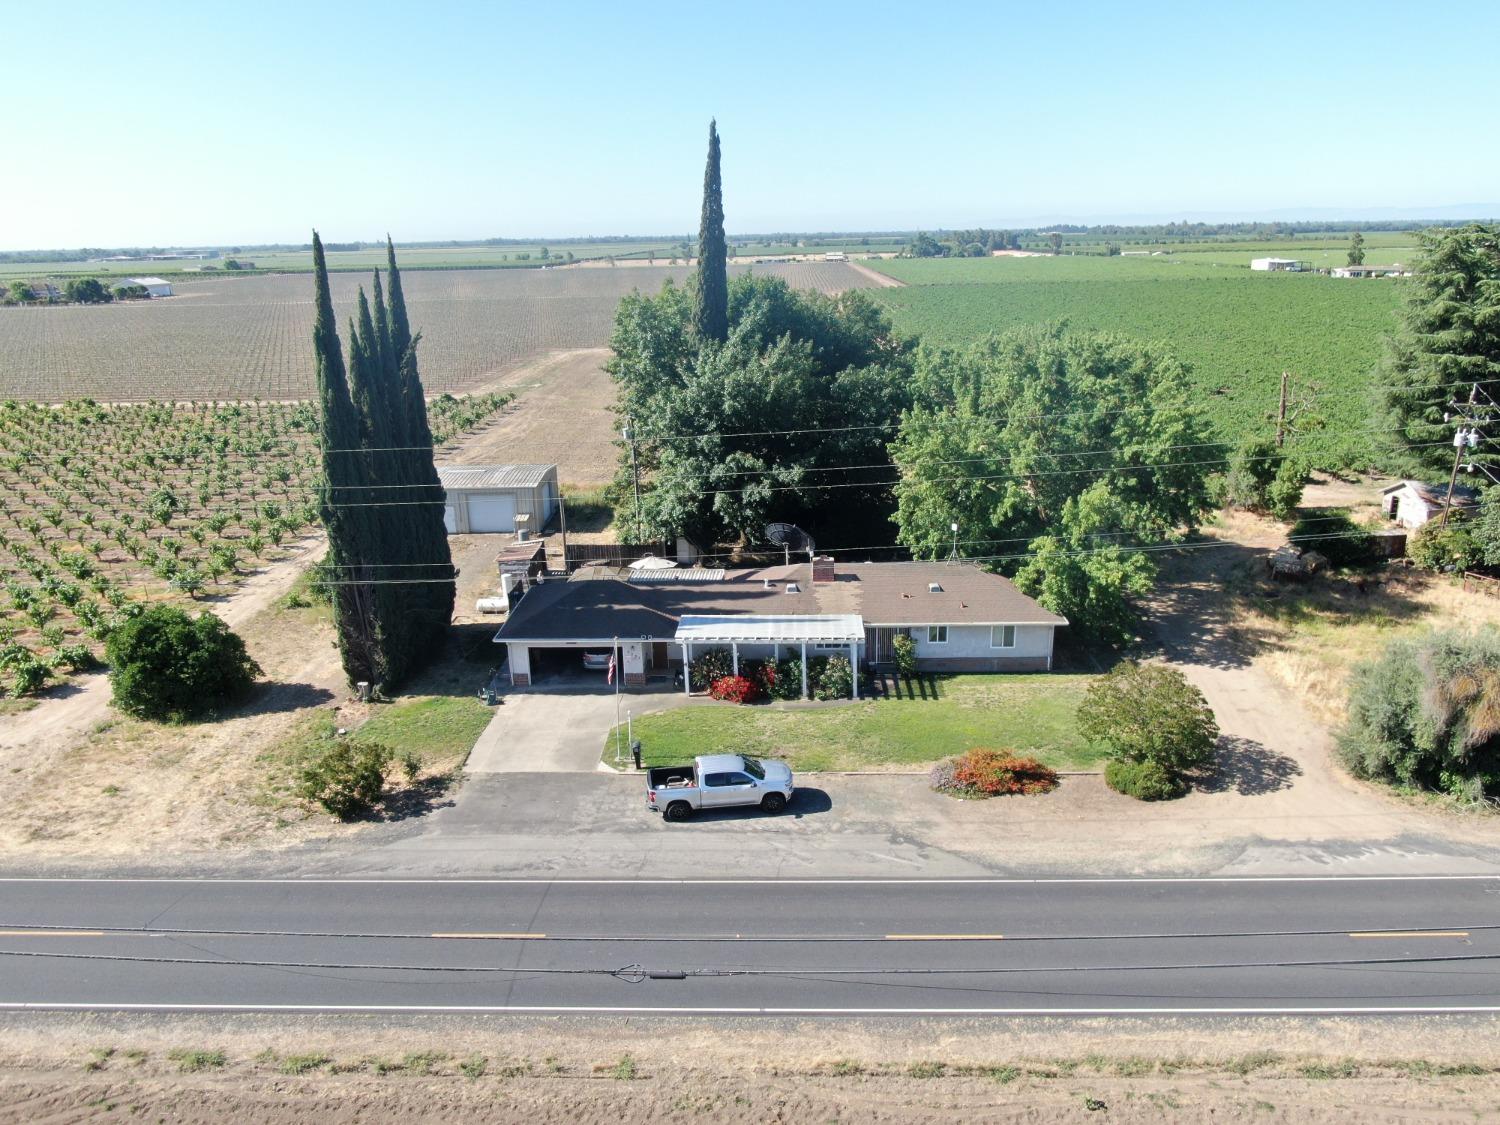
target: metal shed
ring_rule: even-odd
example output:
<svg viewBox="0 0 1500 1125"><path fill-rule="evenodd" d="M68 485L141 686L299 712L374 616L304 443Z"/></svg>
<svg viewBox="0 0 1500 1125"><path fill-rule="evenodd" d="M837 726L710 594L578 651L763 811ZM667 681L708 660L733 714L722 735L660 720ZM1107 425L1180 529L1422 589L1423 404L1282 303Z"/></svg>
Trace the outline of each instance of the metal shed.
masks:
<svg viewBox="0 0 1500 1125"><path fill-rule="evenodd" d="M438 474L445 493L445 524L450 533L503 533L523 531L539 534L552 519L557 507L559 490L556 464L532 464L528 465L438 465Z"/></svg>

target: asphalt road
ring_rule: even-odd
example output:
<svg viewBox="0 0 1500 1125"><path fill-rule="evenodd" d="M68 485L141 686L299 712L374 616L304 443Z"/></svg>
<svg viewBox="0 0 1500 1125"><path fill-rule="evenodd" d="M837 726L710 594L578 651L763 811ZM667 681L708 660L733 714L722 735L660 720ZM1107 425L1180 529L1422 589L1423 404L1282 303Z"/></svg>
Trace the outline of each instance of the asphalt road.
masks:
<svg viewBox="0 0 1500 1125"><path fill-rule="evenodd" d="M758 881L745 881L313 880L0 880L0 1008L132 1010L471 1011L745 1014L1223 1013L1500 1011L1500 879L1492 877L1377 879Z"/></svg>

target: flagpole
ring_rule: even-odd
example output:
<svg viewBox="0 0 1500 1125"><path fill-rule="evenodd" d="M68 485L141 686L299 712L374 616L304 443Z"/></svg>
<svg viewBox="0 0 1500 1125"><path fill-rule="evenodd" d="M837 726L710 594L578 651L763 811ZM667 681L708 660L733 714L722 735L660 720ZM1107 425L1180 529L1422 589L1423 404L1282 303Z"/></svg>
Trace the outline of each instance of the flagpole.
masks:
<svg viewBox="0 0 1500 1125"><path fill-rule="evenodd" d="M611 654L611 671L614 681L616 700L615 732L616 736L616 765L622 762L620 725L619 721L620 701L620 682L622 678L619 658L620 654L618 636L616 636L613 643L614 647Z"/></svg>

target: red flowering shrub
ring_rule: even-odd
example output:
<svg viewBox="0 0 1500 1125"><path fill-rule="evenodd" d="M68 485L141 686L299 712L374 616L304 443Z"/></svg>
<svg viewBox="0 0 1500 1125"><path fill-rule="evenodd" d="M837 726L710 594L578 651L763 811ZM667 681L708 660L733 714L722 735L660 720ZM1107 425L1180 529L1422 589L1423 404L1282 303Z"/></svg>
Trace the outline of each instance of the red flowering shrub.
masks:
<svg viewBox="0 0 1500 1125"><path fill-rule="evenodd" d="M974 796L985 796L1046 793L1057 786L1057 775L1054 771L1031 758L1019 757L1009 752L978 748L962 754L952 762L952 790Z"/></svg>
<svg viewBox="0 0 1500 1125"><path fill-rule="evenodd" d="M752 702L759 696L756 686L750 679L743 676L728 675L714 680L709 689L710 696L715 699L740 704Z"/></svg>
<svg viewBox="0 0 1500 1125"><path fill-rule="evenodd" d="M755 698L774 697L777 677L777 668L774 662L766 660L741 661L741 674L751 682L755 689Z"/></svg>

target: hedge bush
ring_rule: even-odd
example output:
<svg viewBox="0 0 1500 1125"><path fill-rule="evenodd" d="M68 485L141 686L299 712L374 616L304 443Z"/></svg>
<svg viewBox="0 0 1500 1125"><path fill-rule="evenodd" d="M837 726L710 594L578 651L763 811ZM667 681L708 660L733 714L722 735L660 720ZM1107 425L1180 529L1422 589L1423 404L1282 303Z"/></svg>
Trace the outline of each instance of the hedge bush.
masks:
<svg viewBox="0 0 1500 1125"><path fill-rule="evenodd" d="M976 748L933 767L929 775L930 786L937 791L960 797L988 797L1002 795L1028 795L1048 792L1057 786L1056 772L1032 758L1018 756L1012 751Z"/></svg>
<svg viewBox="0 0 1500 1125"><path fill-rule="evenodd" d="M816 661L810 661L810 681L810 692L817 700L832 700L847 699L851 697L853 685L853 671L848 659L842 655L829 658L818 658L823 662L820 668Z"/></svg>
<svg viewBox="0 0 1500 1125"><path fill-rule="evenodd" d="M1393 642L1379 659L1356 668L1351 678L1347 723L1338 736L1338 752L1349 769L1358 777L1441 791L1470 799L1500 795L1500 631L1490 627L1475 632L1445 631Z"/></svg>
<svg viewBox="0 0 1500 1125"><path fill-rule="evenodd" d="M1132 762L1152 762L1172 775L1207 764L1211 760L1218 735L1217 724L1204 696L1174 667L1123 662L1091 684L1077 712L1078 728L1086 739L1105 744L1114 758Z"/></svg>
<svg viewBox="0 0 1500 1125"><path fill-rule="evenodd" d="M907 633L896 633L891 640L891 652L898 674L904 678L914 677L917 673L916 641Z"/></svg>
<svg viewBox="0 0 1500 1125"><path fill-rule="evenodd" d="M1378 564L1381 556L1373 536L1364 528L1355 523L1345 511L1315 510L1297 522L1288 534L1292 546L1321 553L1336 567L1363 568Z"/></svg>
<svg viewBox="0 0 1500 1125"><path fill-rule="evenodd" d="M800 659L791 658L779 661L775 667L774 680L769 687L770 698L783 701L801 699L801 686L802 668Z"/></svg>
<svg viewBox="0 0 1500 1125"><path fill-rule="evenodd" d="M1407 553L1414 563L1426 569L1434 571L1466 570L1480 563L1484 553L1474 538L1470 527L1461 521L1452 520L1444 527L1436 518L1420 528L1409 539Z"/></svg>
<svg viewBox="0 0 1500 1125"><path fill-rule="evenodd" d="M730 650L721 647L692 653L691 679L690 686L693 691L706 691L717 680L733 674L733 659Z"/></svg>
<svg viewBox="0 0 1500 1125"><path fill-rule="evenodd" d="M731 675L718 678L710 685L709 694L713 699L739 704L752 702L759 698L759 693L755 684L748 677Z"/></svg>
<svg viewBox="0 0 1500 1125"><path fill-rule="evenodd" d="M1140 800L1164 800L1179 797L1186 791L1186 787L1177 776L1156 762L1116 759L1107 762L1104 775L1106 783L1112 790Z"/></svg>

